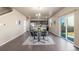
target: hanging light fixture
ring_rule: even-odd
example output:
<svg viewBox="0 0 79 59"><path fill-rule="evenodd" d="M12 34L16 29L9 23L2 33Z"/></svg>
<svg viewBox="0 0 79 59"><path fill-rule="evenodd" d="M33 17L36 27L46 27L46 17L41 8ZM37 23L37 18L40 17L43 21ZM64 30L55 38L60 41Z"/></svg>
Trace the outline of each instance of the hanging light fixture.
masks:
<svg viewBox="0 0 79 59"><path fill-rule="evenodd" d="M41 15L42 14L38 13L34 16L40 17Z"/></svg>

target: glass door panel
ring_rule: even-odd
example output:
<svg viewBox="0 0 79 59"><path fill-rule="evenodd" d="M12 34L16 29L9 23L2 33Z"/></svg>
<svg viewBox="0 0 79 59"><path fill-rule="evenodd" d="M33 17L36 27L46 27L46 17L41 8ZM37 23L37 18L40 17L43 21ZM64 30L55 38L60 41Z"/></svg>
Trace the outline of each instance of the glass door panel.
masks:
<svg viewBox="0 0 79 59"><path fill-rule="evenodd" d="M61 36L65 38L66 40L70 40L70 41L74 42L75 35L74 30L74 14L72 14L70 15L63 16L60 18L61 30Z"/></svg>
<svg viewBox="0 0 79 59"><path fill-rule="evenodd" d="M65 17L63 15L60 19L61 27L61 36L65 38L66 36L66 31L65 28L66 30L65 23Z"/></svg>
<svg viewBox="0 0 79 59"><path fill-rule="evenodd" d="M72 14L73 15L68 15L67 18L67 39L73 42L74 40L75 35L74 30L74 15Z"/></svg>

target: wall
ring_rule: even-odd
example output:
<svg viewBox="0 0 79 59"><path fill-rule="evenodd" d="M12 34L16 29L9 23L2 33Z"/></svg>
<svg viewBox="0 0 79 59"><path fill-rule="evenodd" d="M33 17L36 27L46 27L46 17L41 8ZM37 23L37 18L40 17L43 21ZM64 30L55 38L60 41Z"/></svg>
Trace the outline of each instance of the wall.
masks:
<svg viewBox="0 0 79 59"><path fill-rule="evenodd" d="M53 22L51 29L50 27L50 32L55 33L53 34L59 35L60 33L60 24L59 20L61 16L69 14L78 10L78 8L74 8L70 7L71 8L67 7L63 9L50 18L51 19L54 21L56 21L56 23L55 25L53 21L52 24Z"/></svg>
<svg viewBox="0 0 79 59"><path fill-rule="evenodd" d="M52 25L50 29L50 33L51 32L59 36L60 34L60 24L59 20L61 16L66 15L72 13L74 13L75 17L74 16L75 20L75 28L74 26L75 30L75 34L74 45L78 47L79 47L79 8L75 8L69 7L71 8L65 8L61 10L61 11L57 13L49 19L52 19ZM56 24L53 23L53 21L56 21Z"/></svg>
<svg viewBox="0 0 79 59"><path fill-rule="evenodd" d="M75 32L76 36L75 34L75 40L74 45L79 48L79 9L75 14Z"/></svg>
<svg viewBox="0 0 79 59"><path fill-rule="evenodd" d="M24 22L26 20L26 17L19 13L18 11L16 11L14 8L13 11L4 15L2 15L0 16L0 45L2 45L6 43L9 41L13 40L15 38L18 36L24 33ZM18 20L20 22L20 24L18 23ZM20 21L19 20L20 20Z"/></svg>
<svg viewBox="0 0 79 59"><path fill-rule="evenodd" d="M54 34L59 36L59 22L58 18L55 17L54 19L54 17L50 19L53 21L49 22L49 31L53 33ZM55 23L54 24L54 22L55 22ZM51 24L50 25L50 23L51 23Z"/></svg>
<svg viewBox="0 0 79 59"><path fill-rule="evenodd" d="M28 19L24 21L24 31L26 32L30 30L30 19Z"/></svg>

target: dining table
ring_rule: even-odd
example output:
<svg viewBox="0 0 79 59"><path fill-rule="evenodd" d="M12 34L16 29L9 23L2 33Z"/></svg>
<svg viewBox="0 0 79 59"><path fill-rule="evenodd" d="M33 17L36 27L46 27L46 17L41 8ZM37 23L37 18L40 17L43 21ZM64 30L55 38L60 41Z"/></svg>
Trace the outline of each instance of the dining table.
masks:
<svg viewBox="0 0 79 59"><path fill-rule="evenodd" d="M36 29L35 30L37 34L38 42L42 41L41 40L41 36L42 32L44 32L45 29L44 29L40 27Z"/></svg>

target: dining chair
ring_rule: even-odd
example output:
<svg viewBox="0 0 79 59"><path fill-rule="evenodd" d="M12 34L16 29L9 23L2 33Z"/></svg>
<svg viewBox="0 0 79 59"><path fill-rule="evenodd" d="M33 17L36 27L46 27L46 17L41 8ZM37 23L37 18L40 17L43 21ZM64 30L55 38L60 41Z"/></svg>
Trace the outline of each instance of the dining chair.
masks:
<svg viewBox="0 0 79 59"><path fill-rule="evenodd" d="M42 35L44 40L46 38L44 38L46 35L46 31L42 31L44 32L41 32L41 37Z"/></svg>
<svg viewBox="0 0 79 59"><path fill-rule="evenodd" d="M36 39L37 33L37 32L32 30L31 32L31 36L35 37L33 38Z"/></svg>

